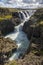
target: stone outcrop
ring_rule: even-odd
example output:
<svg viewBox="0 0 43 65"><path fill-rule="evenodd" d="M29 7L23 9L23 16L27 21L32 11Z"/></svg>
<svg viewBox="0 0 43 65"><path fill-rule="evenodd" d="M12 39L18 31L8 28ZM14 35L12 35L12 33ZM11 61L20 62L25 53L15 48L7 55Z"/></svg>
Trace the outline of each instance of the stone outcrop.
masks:
<svg viewBox="0 0 43 65"><path fill-rule="evenodd" d="M13 49L17 48L16 42L13 41L9 38L5 38L1 36L0 39L0 54L1 52L5 54L6 53L12 50Z"/></svg>
<svg viewBox="0 0 43 65"><path fill-rule="evenodd" d="M12 54L12 53L16 51L17 47L16 42L11 40L12 39L7 38L5 39L4 37L0 37L0 62L1 64L7 60Z"/></svg>

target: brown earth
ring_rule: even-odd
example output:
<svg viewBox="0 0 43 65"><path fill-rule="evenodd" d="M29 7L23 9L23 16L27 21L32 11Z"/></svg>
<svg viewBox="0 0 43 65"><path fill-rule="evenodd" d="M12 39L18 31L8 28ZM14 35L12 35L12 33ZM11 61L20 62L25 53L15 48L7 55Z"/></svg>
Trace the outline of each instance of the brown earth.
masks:
<svg viewBox="0 0 43 65"><path fill-rule="evenodd" d="M14 43L11 39L7 38L5 39L4 37L0 37L0 63L4 63L12 54L12 53L16 51L17 47L15 40Z"/></svg>

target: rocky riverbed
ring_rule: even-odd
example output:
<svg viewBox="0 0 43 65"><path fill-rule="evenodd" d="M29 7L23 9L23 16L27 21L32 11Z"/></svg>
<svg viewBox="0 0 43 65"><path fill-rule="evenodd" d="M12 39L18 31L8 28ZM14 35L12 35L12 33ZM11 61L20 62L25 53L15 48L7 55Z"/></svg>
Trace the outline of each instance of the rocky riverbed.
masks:
<svg viewBox="0 0 43 65"><path fill-rule="evenodd" d="M33 43L32 43L31 48L31 50L28 54L27 53L23 59L15 60L11 62L4 64L7 65L43 65L43 51L39 51L37 48L37 44Z"/></svg>

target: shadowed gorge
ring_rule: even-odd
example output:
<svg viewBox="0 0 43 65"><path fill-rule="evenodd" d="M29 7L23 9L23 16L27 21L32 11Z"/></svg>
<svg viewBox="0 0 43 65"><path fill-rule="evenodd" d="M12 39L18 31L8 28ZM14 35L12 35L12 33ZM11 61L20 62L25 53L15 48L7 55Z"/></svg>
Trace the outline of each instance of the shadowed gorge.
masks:
<svg viewBox="0 0 43 65"><path fill-rule="evenodd" d="M0 7L4 7L5 8L0 8L0 65L43 65L43 8L41 8L43 4L41 3L43 3L42 0L41 1L39 0L29 0L31 1L27 0L28 1L24 0L5 0L7 1L1 0L0 3ZM38 9L39 10L36 9L37 7ZM31 9L32 7L32 11ZM35 7L35 11L34 9ZM42 9L39 9L40 8Z"/></svg>

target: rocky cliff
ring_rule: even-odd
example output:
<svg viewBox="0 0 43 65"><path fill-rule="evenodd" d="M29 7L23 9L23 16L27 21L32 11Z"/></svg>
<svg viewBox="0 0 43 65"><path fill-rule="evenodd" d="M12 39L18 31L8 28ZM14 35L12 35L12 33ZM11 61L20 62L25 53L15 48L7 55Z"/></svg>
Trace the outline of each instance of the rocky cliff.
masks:
<svg viewBox="0 0 43 65"><path fill-rule="evenodd" d="M2 20L4 21L0 21L0 31L2 35L5 35L14 31L14 23L13 25L12 21L8 20Z"/></svg>
<svg viewBox="0 0 43 65"><path fill-rule="evenodd" d="M26 22L24 23L23 30L27 35L28 39L34 43L36 43L38 46L38 50L43 49L43 11L41 10L42 11L39 10L37 11L36 11L34 15ZM41 15L41 13L42 13L42 14Z"/></svg>
<svg viewBox="0 0 43 65"><path fill-rule="evenodd" d="M0 39L0 64L2 64L9 59L9 58L12 54L12 53L16 51L17 47L15 40L14 43L11 39L7 38L5 40L5 38L1 36Z"/></svg>

